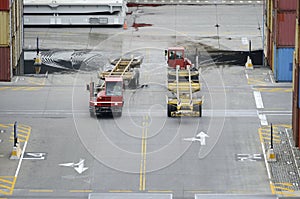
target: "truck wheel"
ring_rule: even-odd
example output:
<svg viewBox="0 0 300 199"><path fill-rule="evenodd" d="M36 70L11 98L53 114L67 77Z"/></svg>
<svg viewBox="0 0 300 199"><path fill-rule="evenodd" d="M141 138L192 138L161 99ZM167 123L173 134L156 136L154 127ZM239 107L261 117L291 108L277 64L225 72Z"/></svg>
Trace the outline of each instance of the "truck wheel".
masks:
<svg viewBox="0 0 300 199"><path fill-rule="evenodd" d="M94 118L95 116L96 115L92 112L90 112L90 117Z"/></svg>
<svg viewBox="0 0 300 199"><path fill-rule="evenodd" d="M202 117L202 104L200 104L199 107L199 117Z"/></svg>
<svg viewBox="0 0 300 199"><path fill-rule="evenodd" d="M193 111L198 112L199 112L199 117L202 117L202 106L203 105L199 104L200 105L196 104L194 105L193 106Z"/></svg>
<svg viewBox="0 0 300 199"><path fill-rule="evenodd" d="M197 75L193 75L195 76L191 76L191 80L196 83L199 82L199 76Z"/></svg>
<svg viewBox="0 0 300 199"><path fill-rule="evenodd" d="M199 108L198 112L199 110L199 117L202 117L202 104L199 104L198 110Z"/></svg>
<svg viewBox="0 0 300 199"><path fill-rule="evenodd" d="M121 117L122 116L122 112L114 112L113 115L115 117Z"/></svg>
<svg viewBox="0 0 300 199"><path fill-rule="evenodd" d="M135 89L137 88L137 78L135 77L130 81L129 86L130 88Z"/></svg>

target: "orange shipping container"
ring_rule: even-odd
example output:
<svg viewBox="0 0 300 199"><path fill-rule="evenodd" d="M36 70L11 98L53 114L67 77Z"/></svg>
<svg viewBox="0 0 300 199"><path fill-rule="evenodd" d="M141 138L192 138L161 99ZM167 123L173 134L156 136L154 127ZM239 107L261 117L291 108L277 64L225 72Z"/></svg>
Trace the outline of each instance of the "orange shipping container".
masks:
<svg viewBox="0 0 300 199"><path fill-rule="evenodd" d="M296 11L292 11L294 12L275 12L273 20L273 38L277 47L293 47L295 46L295 42L296 22Z"/></svg>
<svg viewBox="0 0 300 199"><path fill-rule="evenodd" d="M11 0L0 0L0 11L9 11L10 3Z"/></svg>
<svg viewBox="0 0 300 199"><path fill-rule="evenodd" d="M10 15L8 11L0 11L0 46L2 46L6 47L10 45L10 27L9 29L10 21Z"/></svg>
<svg viewBox="0 0 300 199"><path fill-rule="evenodd" d="M297 1L300 1L298 0L276 0L275 3L275 8L280 11L295 11L297 7Z"/></svg>
<svg viewBox="0 0 300 199"><path fill-rule="evenodd" d="M1 56L0 63L0 81L11 81L11 72L10 55L10 47L0 47L0 58Z"/></svg>

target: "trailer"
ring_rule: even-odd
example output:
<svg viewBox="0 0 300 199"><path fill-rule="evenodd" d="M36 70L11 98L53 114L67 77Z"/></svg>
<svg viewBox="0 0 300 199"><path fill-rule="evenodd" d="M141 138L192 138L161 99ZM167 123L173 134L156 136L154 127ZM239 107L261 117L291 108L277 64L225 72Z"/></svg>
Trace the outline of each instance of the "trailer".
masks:
<svg viewBox="0 0 300 199"><path fill-rule="evenodd" d="M135 89L139 84L139 72L138 68L140 68L140 66L143 60L143 57L140 57L122 58L123 57L112 60L109 61L111 65L105 68L105 70L98 73L98 77L103 80L108 76L122 76L125 84L130 88L131 88Z"/></svg>
<svg viewBox="0 0 300 199"><path fill-rule="evenodd" d="M198 96L196 93L200 91L201 87L199 79L199 72L191 62L191 61L184 57L184 47L176 47L174 48L170 48L167 50L168 62L167 60L168 66L168 90L172 92L173 96L167 98L167 113L168 117L185 116L195 116L202 117L202 108L203 98Z"/></svg>

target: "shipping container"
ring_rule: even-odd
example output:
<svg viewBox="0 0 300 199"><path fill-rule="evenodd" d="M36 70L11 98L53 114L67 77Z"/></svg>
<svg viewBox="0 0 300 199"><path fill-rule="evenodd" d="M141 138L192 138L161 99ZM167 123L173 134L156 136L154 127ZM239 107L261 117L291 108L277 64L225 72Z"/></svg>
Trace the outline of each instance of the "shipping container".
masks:
<svg viewBox="0 0 300 199"><path fill-rule="evenodd" d="M10 55L10 47L0 47L0 58L1 56L0 63L0 81L11 81L11 72Z"/></svg>
<svg viewBox="0 0 300 199"><path fill-rule="evenodd" d="M272 18L273 13L272 15L273 11L273 2L274 1L270 0L268 2L267 0L266 11L266 27L272 31L272 19L273 17Z"/></svg>
<svg viewBox="0 0 300 199"><path fill-rule="evenodd" d="M297 60L298 60L296 51L298 51L299 50L295 49L294 58L293 78L293 86L292 105L292 121L293 137L295 142L295 146L299 147L299 127L298 120L299 114L298 116L298 111L299 105L298 107L299 89L299 74L298 69L299 64ZM297 42L296 45L297 47Z"/></svg>
<svg viewBox="0 0 300 199"><path fill-rule="evenodd" d="M271 69L273 70L273 44L272 35L269 29L267 31L267 62Z"/></svg>
<svg viewBox="0 0 300 199"><path fill-rule="evenodd" d="M0 0L0 11L9 11L10 9L10 1L12 0Z"/></svg>
<svg viewBox="0 0 300 199"><path fill-rule="evenodd" d="M296 11L297 7L297 1L300 1L298 0L275 0L275 8L280 11Z"/></svg>
<svg viewBox="0 0 300 199"><path fill-rule="evenodd" d="M276 12L274 13L273 24L273 37L278 48L279 47L294 47L295 45L295 41L296 21L296 11L292 11L294 12Z"/></svg>
<svg viewBox="0 0 300 199"><path fill-rule="evenodd" d="M10 45L10 27L9 29L10 23L9 24L10 19L10 15L8 11L0 11L0 46L2 46L6 47Z"/></svg>
<svg viewBox="0 0 300 199"><path fill-rule="evenodd" d="M273 60L274 58L273 67L273 71L276 82L292 82L293 64L293 58L294 48L278 48L277 49L276 44L274 44L273 51Z"/></svg>
<svg viewBox="0 0 300 199"><path fill-rule="evenodd" d="M12 22L11 29L12 29L11 34L11 40L12 60L12 66L15 75L16 74L21 74L21 71L24 71L24 69L20 68L24 65L20 62L22 61L21 56L22 56L23 38L23 32L22 19L23 5L23 1L14 1L11 6L11 24Z"/></svg>

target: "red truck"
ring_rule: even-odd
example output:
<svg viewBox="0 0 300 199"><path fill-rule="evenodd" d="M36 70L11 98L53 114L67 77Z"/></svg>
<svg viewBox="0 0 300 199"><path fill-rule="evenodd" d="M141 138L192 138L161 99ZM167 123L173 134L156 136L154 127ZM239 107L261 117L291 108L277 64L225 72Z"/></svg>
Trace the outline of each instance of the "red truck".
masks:
<svg viewBox="0 0 300 199"><path fill-rule="evenodd" d="M99 86L95 86L94 82L91 82L89 87L90 91L89 111L91 116L98 116L107 113L112 113L114 117L115 116L120 117L122 114L122 110L124 102L123 96L124 88L123 78L120 76L107 76L109 77L105 77L104 83Z"/></svg>

